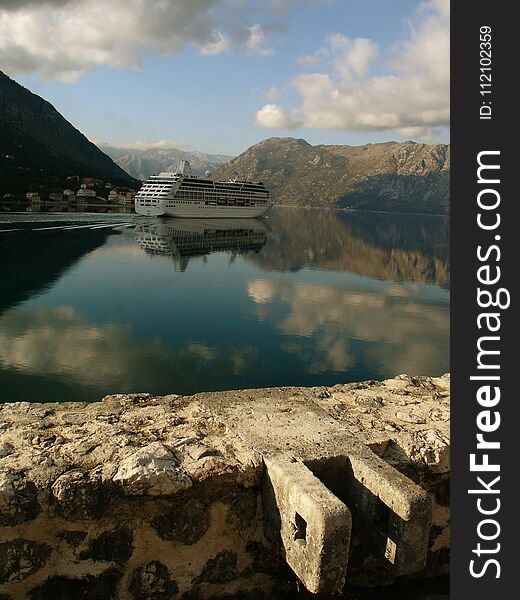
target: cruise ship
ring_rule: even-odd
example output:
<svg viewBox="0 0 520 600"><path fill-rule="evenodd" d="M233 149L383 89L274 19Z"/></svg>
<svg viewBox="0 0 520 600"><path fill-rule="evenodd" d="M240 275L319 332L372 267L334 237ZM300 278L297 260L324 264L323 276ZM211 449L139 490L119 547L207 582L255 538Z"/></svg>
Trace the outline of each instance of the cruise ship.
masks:
<svg viewBox="0 0 520 600"><path fill-rule="evenodd" d="M167 216L189 218L253 218L263 215L271 205L269 192L263 183L243 181L237 178L227 181L215 181L193 175L190 164L187 160L182 160L176 172L162 172L158 175L151 176L143 185L135 198L135 213L147 216Z"/></svg>

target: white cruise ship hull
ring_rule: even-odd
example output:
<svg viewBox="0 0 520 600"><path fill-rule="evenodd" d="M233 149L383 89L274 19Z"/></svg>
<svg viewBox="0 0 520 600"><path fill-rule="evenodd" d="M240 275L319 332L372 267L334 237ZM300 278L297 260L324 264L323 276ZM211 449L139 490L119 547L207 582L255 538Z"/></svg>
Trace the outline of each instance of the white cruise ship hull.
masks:
<svg viewBox="0 0 520 600"><path fill-rule="evenodd" d="M135 209L136 213L146 216L160 216L164 215L164 207L156 206L142 205L135 200Z"/></svg>
<svg viewBox="0 0 520 600"><path fill-rule="evenodd" d="M185 218L255 218L264 214L272 205L253 206L249 207L223 206L216 206L206 205L202 203L192 203L178 204L175 206L168 206L166 201L160 201L156 205L140 203L136 200L135 207L136 213L146 216L165 216Z"/></svg>
<svg viewBox="0 0 520 600"><path fill-rule="evenodd" d="M269 206L255 207L239 207L217 206L198 205L194 204L193 206L187 205L183 205L173 208L166 208L164 214L166 216L186 218L253 218L261 216L268 210Z"/></svg>

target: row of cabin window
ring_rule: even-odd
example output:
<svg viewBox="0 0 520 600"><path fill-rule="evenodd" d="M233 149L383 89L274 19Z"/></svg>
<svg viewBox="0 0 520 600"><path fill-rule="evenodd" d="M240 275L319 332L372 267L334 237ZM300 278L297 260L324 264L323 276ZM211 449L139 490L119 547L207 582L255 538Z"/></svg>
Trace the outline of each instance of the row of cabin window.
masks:
<svg viewBox="0 0 520 600"><path fill-rule="evenodd" d="M184 190L188 189L197 191L199 190L215 192L220 193L234 193L255 192L266 193L267 189L263 186L253 186L247 187L233 186L219 185L217 184L213 186L201 185L196 185L183 183L180 189Z"/></svg>
<svg viewBox="0 0 520 600"><path fill-rule="evenodd" d="M177 192L176 197L192 199L214 198L218 198L221 193L212 190L210 191L188 191L182 188ZM225 195L229 197L240 198L250 198L255 199L260 198L264 198L267 196L265 194L246 192L247 193L241 192L229 192Z"/></svg>
<svg viewBox="0 0 520 600"><path fill-rule="evenodd" d="M205 201L204 205L202 205L202 209L208 207L215 208L240 207L238 208L247 207L254 207L255 205L248 201L243 201L243 203L235 203L235 201L220 201L217 205L217 201ZM174 207L179 204L190 204L190 202L183 202L177 200L168 204L169 207Z"/></svg>

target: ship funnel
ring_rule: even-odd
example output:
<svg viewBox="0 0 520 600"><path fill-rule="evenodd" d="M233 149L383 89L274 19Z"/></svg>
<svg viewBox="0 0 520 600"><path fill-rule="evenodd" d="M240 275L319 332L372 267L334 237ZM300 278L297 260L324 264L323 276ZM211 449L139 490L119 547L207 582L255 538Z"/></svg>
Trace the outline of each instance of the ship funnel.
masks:
<svg viewBox="0 0 520 600"><path fill-rule="evenodd" d="M177 171L179 174L191 176L192 175L192 171L191 166L188 160L181 160L179 164L178 171Z"/></svg>

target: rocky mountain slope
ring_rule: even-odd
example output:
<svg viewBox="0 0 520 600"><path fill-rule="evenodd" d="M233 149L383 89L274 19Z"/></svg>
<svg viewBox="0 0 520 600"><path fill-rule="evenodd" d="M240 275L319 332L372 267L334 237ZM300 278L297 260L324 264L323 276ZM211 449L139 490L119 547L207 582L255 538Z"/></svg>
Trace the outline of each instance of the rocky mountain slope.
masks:
<svg viewBox="0 0 520 600"><path fill-rule="evenodd" d="M23 189L27 190L30 182L38 186L51 186L70 175L87 176L101 179L119 185L135 185L134 180L71 124L48 102L23 87L0 71L0 192L15 192Z"/></svg>
<svg viewBox="0 0 520 600"><path fill-rule="evenodd" d="M358 209L444 214L449 213L449 191L450 147L444 144L420 144L410 141L400 143L395 142L357 146L324 145L312 146L303 139L287 138L269 138L253 146L215 173L215 177L227 178L237 175L244 178L263 181L270 188L275 203L292 205L343 208L350 207Z"/></svg>
<svg viewBox="0 0 520 600"><path fill-rule="evenodd" d="M112 158L114 162L127 172L131 176L141 180L146 180L150 175L165 171L174 171L180 160L185 159L189 161L195 174L202 175L208 170L212 172L222 166L233 158L233 156L208 154L194 151L185 151L175 148L158 149L154 148L139 150L131 148L112 147L107 145L101 145L102 150Z"/></svg>

